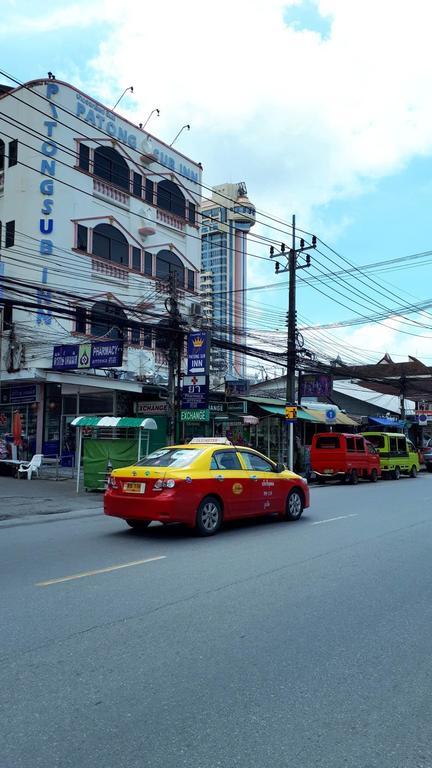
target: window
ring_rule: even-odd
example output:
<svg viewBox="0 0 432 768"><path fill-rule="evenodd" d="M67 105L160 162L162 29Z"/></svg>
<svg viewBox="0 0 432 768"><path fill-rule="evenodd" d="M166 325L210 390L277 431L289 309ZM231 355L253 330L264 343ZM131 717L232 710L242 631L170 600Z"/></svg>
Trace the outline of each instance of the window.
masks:
<svg viewBox="0 0 432 768"><path fill-rule="evenodd" d="M4 141L0 139L0 171L4 171L5 153L5 145Z"/></svg>
<svg viewBox="0 0 432 768"><path fill-rule="evenodd" d="M188 219L191 224L195 224L196 218L196 207L194 203L189 202L188 207Z"/></svg>
<svg viewBox="0 0 432 768"><path fill-rule="evenodd" d="M129 248L128 243L124 235L116 228L111 225L105 224L98 224L93 231L93 247L92 251L93 255L118 264L129 265Z"/></svg>
<svg viewBox="0 0 432 768"><path fill-rule="evenodd" d="M158 184L157 189L157 206L163 209L179 216L185 219L185 198L179 187L171 181L165 180Z"/></svg>
<svg viewBox="0 0 432 768"><path fill-rule="evenodd" d="M132 269L136 271L141 271L141 249L140 249L136 247L132 247Z"/></svg>
<svg viewBox="0 0 432 768"><path fill-rule="evenodd" d="M86 252L88 251L88 228L82 225L78 224L77 229L77 249Z"/></svg>
<svg viewBox="0 0 432 768"><path fill-rule="evenodd" d="M89 171L90 159L90 148L86 145L80 142L79 149L79 166L82 170Z"/></svg>
<svg viewBox="0 0 432 768"><path fill-rule="evenodd" d="M142 177L139 173L133 172L133 194L139 197L142 197Z"/></svg>
<svg viewBox="0 0 432 768"><path fill-rule="evenodd" d="M398 453L402 454L406 454L407 453L407 449L406 440L405 436L400 436L402 437L397 438L397 447Z"/></svg>
<svg viewBox="0 0 432 768"><path fill-rule="evenodd" d="M153 204L154 197L154 183L150 179L146 178L145 185L145 198L146 202Z"/></svg>
<svg viewBox="0 0 432 768"><path fill-rule="evenodd" d="M369 454L376 455L378 453L376 449L372 444L368 443L367 444L367 450Z"/></svg>
<svg viewBox="0 0 432 768"><path fill-rule="evenodd" d="M355 441L356 451L361 452L365 452L364 442L362 438L357 438L356 436Z"/></svg>
<svg viewBox="0 0 432 768"><path fill-rule="evenodd" d="M240 454L245 463L247 469L250 470L268 472L274 472L274 467L270 462L259 456L255 454L249 452L241 451Z"/></svg>
<svg viewBox="0 0 432 768"><path fill-rule="evenodd" d="M156 276L161 279L166 280L168 279L170 274L176 273L179 286L184 287L184 267L179 257L171 251L167 250L162 250L158 252L156 259Z"/></svg>
<svg viewBox="0 0 432 768"><path fill-rule="evenodd" d="M334 435L330 435L328 436L324 436L317 438L316 445L316 449L339 449L340 445L339 437Z"/></svg>
<svg viewBox="0 0 432 768"><path fill-rule="evenodd" d="M5 248L13 247L15 243L15 220L6 223L5 234Z"/></svg>
<svg viewBox="0 0 432 768"><path fill-rule="evenodd" d="M132 345L139 346L140 344L140 327L138 326L132 326L131 330L131 334L130 336Z"/></svg>
<svg viewBox="0 0 432 768"><path fill-rule="evenodd" d="M390 447L390 453L394 453L397 452L397 441L396 437L390 437L389 441Z"/></svg>
<svg viewBox="0 0 432 768"><path fill-rule="evenodd" d="M158 467L169 467L178 468L189 467L198 457L202 453L202 449L192 448L163 448L150 454L142 460L136 463L137 466L142 466L149 467L153 466Z"/></svg>
<svg viewBox="0 0 432 768"><path fill-rule="evenodd" d="M87 310L83 307L77 307L76 310L75 325L75 329L77 333L81 333L85 334L87 329Z"/></svg>
<svg viewBox="0 0 432 768"><path fill-rule="evenodd" d="M148 327L144 326L143 333L143 347L151 349L152 347L152 329Z"/></svg>
<svg viewBox="0 0 432 768"><path fill-rule="evenodd" d="M124 329L127 324L127 317L123 310L117 305L111 302L105 302L101 301L95 303L91 310L91 334L98 337L107 337L111 339L124 339Z"/></svg>
<svg viewBox="0 0 432 768"><path fill-rule="evenodd" d="M8 166L11 167L17 165L18 159L18 139L17 141L16 139L9 142L9 155Z"/></svg>
<svg viewBox="0 0 432 768"><path fill-rule="evenodd" d="M145 251L144 256L144 274L152 276L153 272L153 255L149 252Z"/></svg>
<svg viewBox="0 0 432 768"><path fill-rule="evenodd" d="M350 452L355 452L356 448L355 447L355 441L353 437L347 437L346 440L347 451Z"/></svg>
<svg viewBox="0 0 432 768"><path fill-rule="evenodd" d="M367 440L377 449L386 447L385 446L385 439L383 435L379 435L367 434Z"/></svg>
<svg viewBox="0 0 432 768"><path fill-rule="evenodd" d="M240 462L237 455L235 451L226 450L224 451L218 451L214 453L211 461L210 470L234 470L241 469Z"/></svg>
<svg viewBox="0 0 432 768"><path fill-rule="evenodd" d="M129 167L124 159L117 150L111 147L98 147L94 153L94 175L106 180L128 191L129 193Z"/></svg>
<svg viewBox="0 0 432 768"><path fill-rule="evenodd" d="M189 290L194 291L195 287L195 274L193 270L188 269L187 272L187 286Z"/></svg>

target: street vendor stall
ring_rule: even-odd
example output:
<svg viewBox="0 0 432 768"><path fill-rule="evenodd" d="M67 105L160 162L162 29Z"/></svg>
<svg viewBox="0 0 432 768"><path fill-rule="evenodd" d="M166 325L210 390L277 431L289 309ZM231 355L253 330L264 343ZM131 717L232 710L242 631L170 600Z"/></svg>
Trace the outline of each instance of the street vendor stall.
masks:
<svg viewBox="0 0 432 768"><path fill-rule="evenodd" d="M81 459L83 464L84 474L84 486L86 490L104 490L108 476L112 469L130 465L141 459L143 438L145 438L145 450L146 454L162 445L166 436L158 435L156 420L149 418L119 417L106 416L102 417L79 416L71 423L78 431L76 458L77 477L76 490L78 494L81 475Z"/></svg>

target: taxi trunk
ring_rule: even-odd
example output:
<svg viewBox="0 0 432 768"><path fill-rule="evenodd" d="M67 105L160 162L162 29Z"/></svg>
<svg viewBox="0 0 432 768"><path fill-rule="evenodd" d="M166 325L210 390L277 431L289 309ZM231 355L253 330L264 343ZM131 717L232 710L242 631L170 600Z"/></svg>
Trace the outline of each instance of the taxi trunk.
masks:
<svg viewBox="0 0 432 768"><path fill-rule="evenodd" d="M135 466L117 470L111 475L104 499L104 510L105 514L128 520L159 521L164 523L171 522L185 522L193 526L194 518L191 509L190 520L188 512L185 508L184 489L185 484L184 473L179 472L174 469L162 467L144 467ZM190 506L190 496L188 500Z"/></svg>

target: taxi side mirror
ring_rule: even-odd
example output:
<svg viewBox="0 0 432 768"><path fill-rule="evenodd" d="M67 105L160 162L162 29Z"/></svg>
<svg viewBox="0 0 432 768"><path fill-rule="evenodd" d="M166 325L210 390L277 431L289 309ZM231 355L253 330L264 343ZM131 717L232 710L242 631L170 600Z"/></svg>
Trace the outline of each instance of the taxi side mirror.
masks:
<svg viewBox="0 0 432 768"><path fill-rule="evenodd" d="M280 473L286 470L284 463L277 463L276 466L275 471L276 473Z"/></svg>

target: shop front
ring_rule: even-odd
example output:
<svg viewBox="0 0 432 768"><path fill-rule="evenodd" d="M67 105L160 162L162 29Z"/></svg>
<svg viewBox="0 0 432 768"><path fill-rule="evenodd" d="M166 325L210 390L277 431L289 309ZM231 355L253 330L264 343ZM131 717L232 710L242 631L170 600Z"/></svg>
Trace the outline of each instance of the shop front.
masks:
<svg viewBox="0 0 432 768"><path fill-rule="evenodd" d="M17 458L28 459L36 452L36 441L38 417L38 412L41 406L41 393L39 384L12 384L6 386L2 385L0 393L0 438L6 454L12 458L12 453ZM15 435L14 441L14 423L15 427L19 422L21 436Z"/></svg>

